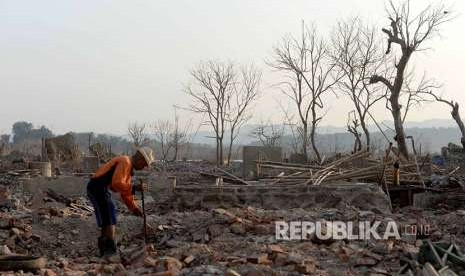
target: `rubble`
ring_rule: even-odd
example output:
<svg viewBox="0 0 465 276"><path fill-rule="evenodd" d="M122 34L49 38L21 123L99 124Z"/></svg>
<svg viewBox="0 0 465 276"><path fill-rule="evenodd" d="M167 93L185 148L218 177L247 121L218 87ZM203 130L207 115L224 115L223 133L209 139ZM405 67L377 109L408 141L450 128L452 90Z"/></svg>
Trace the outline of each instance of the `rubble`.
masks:
<svg viewBox="0 0 465 276"><path fill-rule="evenodd" d="M93 209L83 193L87 176L62 176L50 180L31 174L11 173L10 169L0 174L0 255L16 255L41 256L46 259L45 268L28 272L32 275L302 275L389 275L415 273L427 275L465 275L460 248L465 248L465 233L461 224L465 216L463 181L459 170L446 170L433 167L432 172L439 177L429 179L418 173L412 163L401 167L401 186L394 185L389 177L385 178L391 197L387 198L379 184L384 165L362 152L316 165L305 165L260 161L262 169L259 179L245 181L226 170L202 163L177 162L154 168L150 177L156 186L151 189L153 200L146 202L150 229L149 244L144 243L141 219L130 215L119 201L118 247L121 262L107 263L97 257L96 238L99 234L93 216ZM383 228L392 220L399 224L403 232L402 240L320 240L314 234L303 240L277 240L275 234L275 221L380 221ZM415 205L406 206L399 203L395 191L411 185L420 190L414 196ZM411 236L406 229L413 226L426 231ZM21 275L22 271L6 271L6 275ZM440 258L431 258L431 247ZM425 178L426 187L422 187L420 176ZM326 224L326 231L331 231L331 224ZM392 173L391 168L386 168L386 175ZM172 179L178 180L174 188ZM389 203L389 198L393 203L393 209Z"/></svg>

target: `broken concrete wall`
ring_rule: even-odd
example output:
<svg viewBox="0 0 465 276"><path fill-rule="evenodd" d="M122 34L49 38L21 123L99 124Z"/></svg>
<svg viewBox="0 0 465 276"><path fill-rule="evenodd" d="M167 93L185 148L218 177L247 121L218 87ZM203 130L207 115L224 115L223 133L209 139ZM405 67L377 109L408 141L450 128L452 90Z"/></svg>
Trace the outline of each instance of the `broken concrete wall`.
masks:
<svg viewBox="0 0 465 276"><path fill-rule="evenodd" d="M36 194L39 190L46 191L50 189L63 196L68 197L75 197L86 196L86 185L89 180L81 177L68 176L64 176L57 179L52 179L38 178L24 181L22 185L23 185L23 190L31 194Z"/></svg>
<svg viewBox="0 0 465 276"><path fill-rule="evenodd" d="M333 208L344 210L349 206L353 206L363 210L372 211L376 213L390 213L389 201L387 197L384 193L376 184L360 183L328 183L330 184L319 186L302 186L298 187L286 186L276 186L272 187L263 185L259 186L239 186L207 187L199 187L189 186L176 189L172 199L172 203L176 204L175 208L190 210L195 209L207 209L220 207L224 208L238 206L250 206L275 210L299 208L307 209L314 208Z"/></svg>
<svg viewBox="0 0 465 276"><path fill-rule="evenodd" d="M243 146L243 176L247 179L251 179L257 177L257 167L255 161L258 160L262 160L280 162L282 159L282 148L278 147L273 147L251 146Z"/></svg>

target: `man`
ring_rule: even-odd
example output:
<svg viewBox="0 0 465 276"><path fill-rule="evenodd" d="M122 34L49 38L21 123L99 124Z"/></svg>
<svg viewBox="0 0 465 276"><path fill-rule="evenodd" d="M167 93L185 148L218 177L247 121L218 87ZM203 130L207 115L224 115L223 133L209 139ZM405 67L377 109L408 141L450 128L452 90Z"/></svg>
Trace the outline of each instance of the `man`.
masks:
<svg viewBox="0 0 465 276"><path fill-rule="evenodd" d="M153 151L147 147L143 147L137 149L135 154L131 157L127 156L119 156L112 159L98 169L87 185L87 193L89 198L94 206L97 223L101 230L101 235L98 239L98 245L101 257L110 257L116 254L117 250L115 239L116 210L110 190L121 194L121 198L129 210L136 216L142 216L142 211L137 205L134 200L134 193L142 189L146 189L146 184L132 185L131 180L134 170L141 170L150 165L154 160Z"/></svg>

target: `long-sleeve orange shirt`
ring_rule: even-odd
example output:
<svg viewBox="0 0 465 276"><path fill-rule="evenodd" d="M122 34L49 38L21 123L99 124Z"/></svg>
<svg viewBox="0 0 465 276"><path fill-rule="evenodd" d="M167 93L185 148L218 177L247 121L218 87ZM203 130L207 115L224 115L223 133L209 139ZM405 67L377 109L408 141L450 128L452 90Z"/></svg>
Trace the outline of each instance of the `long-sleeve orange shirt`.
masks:
<svg viewBox="0 0 465 276"><path fill-rule="evenodd" d="M125 204L131 212L139 208L134 201L134 197L132 193L132 185L131 183L133 167L131 161L131 159L127 156L119 156L112 159L108 162L99 168L91 179L96 180L102 177L113 171L113 175L111 179L110 189L115 192L120 193L122 199Z"/></svg>

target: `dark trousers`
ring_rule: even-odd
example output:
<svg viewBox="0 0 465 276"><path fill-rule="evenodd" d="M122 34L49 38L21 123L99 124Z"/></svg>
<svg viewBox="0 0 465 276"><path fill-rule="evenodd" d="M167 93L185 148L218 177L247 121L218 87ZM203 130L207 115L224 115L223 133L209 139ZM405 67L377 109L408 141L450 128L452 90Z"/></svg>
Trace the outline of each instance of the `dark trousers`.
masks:
<svg viewBox="0 0 465 276"><path fill-rule="evenodd" d="M117 221L116 216L116 209L115 204L112 198L111 192L109 190L109 185L106 185L101 182L97 181L90 180L87 185L87 195L93 205L95 212L96 220L99 227L103 227L107 226L116 225Z"/></svg>

